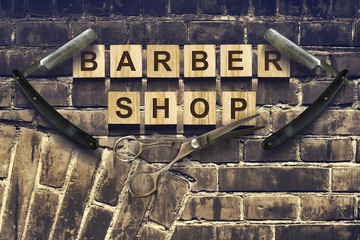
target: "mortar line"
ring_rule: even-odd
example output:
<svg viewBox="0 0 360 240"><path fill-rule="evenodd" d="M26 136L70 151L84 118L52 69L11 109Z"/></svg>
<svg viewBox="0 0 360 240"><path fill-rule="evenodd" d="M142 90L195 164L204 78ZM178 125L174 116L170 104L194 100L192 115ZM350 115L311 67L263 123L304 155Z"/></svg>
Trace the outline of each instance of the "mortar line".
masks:
<svg viewBox="0 0 360 240"><path fill-rule="evenodd" d="M78 155L79 155L79 151L75 151L73 150L72 154L71 152L70 160L66 174L66 175L62 191L64 192L60 192L58 199L58 204L53 222L50 232L49 237L49 239L54 239L54 235L56 227L62 206L66 193L66 191L70 183L71 176L76 164Z"/></svg>
<svg viewBox="0 0 360 240"><path fill-rule="evenodd" d="M83 215L81 220L79 229L78 231L76 240L81 240L81 237L85 228L87 218L91 208L93 201L94 203L96 191L100 182L100 180L103 175L106 164L107 159L109 159L110 153L109 149L105 149L102 154L101 162L95 174L95 178L93 182L91 191L86 204L85 207Z"/></svg>
<svg viewBox="0 0 360 240"><path fill-rule="evenodd" d="M30 222L31 212L32 212L36 194L40 180L42 167L42 161L44 157L45 153L43 151L45 148L48 143L49 145L50 140L49 135L45 134L43 134L43 135L40 146L40 153L39 160L37 168L33 185L33 190L30 197L29 202L29 204L27 212L25 219L24 227L21 240L25 240L26 239L27 229L28 231L28 226Z"/></svg>

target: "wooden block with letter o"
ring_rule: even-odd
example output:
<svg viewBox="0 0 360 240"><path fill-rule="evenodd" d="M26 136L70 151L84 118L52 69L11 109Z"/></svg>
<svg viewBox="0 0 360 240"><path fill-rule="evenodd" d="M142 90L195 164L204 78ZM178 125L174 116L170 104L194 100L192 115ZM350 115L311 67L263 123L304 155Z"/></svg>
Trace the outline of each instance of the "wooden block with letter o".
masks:
<svg viewBox="0 0 360 240"><path fill-rule="evenodd" d="M215 49L215 45L184 45L184 77L190 77L188 78L199 77L215 77L216 60Z"/></svg>
<svg viewBox="0 0 360 240"><path fill-rule="evenodd" d="M184 125L216 125L216 92L184 92L184 120L183 118Z"/></svg>
<svg viewBox="0 0 360 240"><path fill-rule="evenodd" d="M222 92L222 124L225 125L230 123L236 120L244 118L255 114L256 110L256 92ZM254 119L244 124L245 125L254 126L256 123L256 119Z"/></svg>
<svg viewBox="0 0 360 240"><path fill-rule="evenodd" d="M78 53L74 55L73 60L73 78L105 78L105 45L90 45Z"/></svg>
<svg viewBox="0 0 360 240"><path fill-rule="evenodd" d="M285 54L281 52L277 49L271 45L259 44L258 47L258 77L277 77L290 78L290 58Z"/></svg>
<svg viewBox="0 0 360 240"><path fill-rule="evenodd" d="M145 125L177 125L177 92L145 92Z"/></svg>
<svg viewBox="0 0 360 240"><path fill-rule="evenodd" d="M220 45L220 67L221 77L252 77L252 45L248 44L236 45Z"/></svg>
<svg viewBox="0 0 360 240"><path fill-rule="evenodd" d="M140 124L140 92L115 92L110 91L108 94L108 124Z"/></svg>
<svg viewBox="0 0 360 240"><path fill-rule="evenodd" d="M175 78L179 77L179 68L180 64L179 57L179 45L147 45L147 77L152 78Z"/></svg>
<svg viewBox="0 0 360 240"><path fill-rule="evenodd" d="M110 77L115 78L142 78L142 45L110 45Z"/></svg>

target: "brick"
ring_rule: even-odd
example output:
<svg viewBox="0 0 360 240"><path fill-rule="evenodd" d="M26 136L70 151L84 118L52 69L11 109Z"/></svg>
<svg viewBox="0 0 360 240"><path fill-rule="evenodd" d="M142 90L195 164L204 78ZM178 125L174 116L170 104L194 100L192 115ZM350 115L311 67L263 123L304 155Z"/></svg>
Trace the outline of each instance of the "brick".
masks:
<svg viewBox="0 0 360 240"><path fill-rule="evenodd" d="M189 187L189 185L187 181L173 174L167 174L163 179L163 184L159 188L157 194L157 198L154 204L154 208L150 216L150 219L168 228L170 227L172 222L174 221L179 207L181 202ZM166 209L166 211L163 210Z"/></svg>
<svg viewBox="0 0 360 240"><path fill-rule="evenodd" d="M51 10L52 8L51 0L47 0L39 2L40 1L33 0L29 0L29 12L31 16L37 16L44 17L53 15Z"/></svg>
<svg viewBox="0 0 360 240"><path fill-rule="evenodd" d="M167 14L167 9L168 1L166 0L156 0L158 1L152 0L148 0L150 1L144 1L142 2L144 14L146 16L166 16Z"/></svg>
<svg viewBox="0 0 360 240"><path fill-rule="evenodd" d="M267 1L265 0L254 0L253 3L254 8L254 12L255 16L266 16L275 15L276 11L276 1L274 0Z"/></svg>
<svg viewBox="0 0 360 240"><path fill-rule="evenodd" d="M205 220L213 220L217 221L222 220L232 220L230 221L240 220L240 207L241 201L240 197L191 197L187 202L184 210L182 214L181 219L186 220L190 220L195 219L200 220L204 219Z"/></svg>
<svg viewBox="0 0 360 240"><path fill-rule="evenodd" d="M138 15L140 14L141 4L140 0L115 0L113 4L113 12L118 15Z"/></svg>
<svg viewBox="0 0 360 240"><path fill-rule="evenodd" d="M251 139L245 141L245 156L244 161L249 162L277 162L292 161L296 161L297 157L297 150L295 140L291 140L278 147L274 149L270 152L262 148L262 144L264 139L258 140L260 139Z"/></svg>
<svg viewBox="0 0 360 240"><path fill-rule="evenodd" d="M191 22L189 27L190 43L195 44L218 44L216 45L225 44L239 44L244 43L244 27L241 22Z"/></svg>
<svg viewBox="0 0 360 240"><path fill-rule="evenodd" d="M259 78L258 83L258 87L256 96L256 100L257 104L263 104L268 105L266 104L274 105L278 103L286 103L290 105L295 105L299 102L298 97L297 90L298 86L297 83L288 79L280 79L273 78L269 79L263 78Z"/></svg>
<svg viewBox="0 0 360 240"><path fill-rule="evenodd" d="M82 80L78 79L73 81L72 96L74 106L95 106L93 107L102 106L107 106L107 95L105 91L105 83L104 79L94 80L95 79L87 80Z"/></svg>
<svg viewBox="0 0 360 240"><path fill-rule="evenodd" d="M97 34L97 38L92 44L108 45L121 44L126 44L128 39L128 35L126 25L124 21L99 21L95 22L78 22L74 23L73 28L73 32L74 36L75 36L86 30L88 28L92 28Z"/></svg>
<svg viewBox="0 0 360 240"><path fill-rule="evenodd" d="M9 188L8 198L4 206L6 210L5 212L4 219L0 235L2 239L21 239L25 225L25 222L28 211L31 196L34 188L34 184L41 150L41 142L43 134L30 129L21 128L18 144L15 154L11 180Z"/></svg>
<svg viewBox="0 0 360 240"><path fill-rule="evenodd" d="M90 14L98 16L100 16L105 15L103 16L109 15L110 9L110 1L105 0L99 1L94 0L90 1L86 1L86 5L87 13Z"/></svg>
<svg viewBox="0 0 360 240"><path fill-rule="evenodd" d="M177 14L194 14L196 13L197 5L197 1L195 0L172 0L170 3L170 13Z"/></svg>
<svg viewBox="0 0 360 240"><path fill-rule="evenodd" d="M279 5L279 13L285 15L297 16L301 16L303 11L303 2L295 0L292 0L288 1L281 1Z"/></svg>
<svg viewBox="0 0 360 240"><path fill-rule="evenodd" d="M326 110L321 114L307 127L300 134L323 135L352 135L358 131L358 123L357 119L359 119L360 115L357 111L347 110ZM274 129L277 130L284 126L286 124L299 115L303 111L295 110L286 110L278 112L274 112L273 117Z"/></svg>
<svg viewBox="0 0 360 240"><path fill-rule="evenodd" d="M111 221L113 213L109 211L99 207L93 207L95 206L91 207L86 221L85 226L84 232L81 238L82 239L104 239L105 237Z"/></svg>
<svg viewBox="0 0 360 240"><path fill-rule="evenodd" d="M140 237L140 239L150 239L165 240L166 236L166 232L159 230L159 229L148 226L145 226L142 231Z"/></svg>
<svg viewBox="0 0 360 240"><path fill-rule="evenodd" d="M66 16L70 14L81 14L83 11L83 5L81 0L74 0L76 1L70 0L63 0L61 1L56 1L57 13L61 16Z"/></svg>
<svg viewBox="0 0 360 240"><path fill-rule="evenodd" d="M305 10L305 14L306 16L315 17L319 17L324 18L326 19L329 15L330 9L331 3L330 5L330 0L317 0L315 1L305 0L305 6L306 6Z"/></svg>
<svg viewBox="0 0 360 240"><path fill-rule="evenodd" d="M34 82L30 81L30 83L39 94L52 106L68 106L67 100L68 84L52 82ZM16 85L15 90L15 106L18 107L33 107L33 106L26 97L18 85Z"/></svg>
<svg viewBox="0 0 360 240"><path fill-rule="evenodd" d="M130 23L130 36L129 38L130 44L140 44L144 45L151 44L173 44L182 45L187 43L187 28L184 22L149 22L145 23L141 22L139 23Z"/></svg>
<svg viewBox="0 0 360 240"><path fill-rule="evenodd" d="M327 225L323 224L321 225L281 225L275 226L275 233L276 239L281 240L294 239L292 240L307 239L326 239L330 240L347 239L358 239L360 236L360 225Z"/></svg>
<svg viewBox="0 0 360 240"><path fill-rule="evenodd" d="M216 191L217 185L217 169L213 167L176 167L172 169L178 171L182 174L184 174L189 177L194 179L194 182L191 189L193 192L204 191L212 191L212 192Z"/></svg>
<svg viewBox="0 0 360 240"><path fill-rule="evenodd" d="M333 6L334 16L337 17L347 17L352 18L356 15L357 5L355 1L349 0L334 0L333 2Z"/></svg>
<svg viewBox="0 0 360 240"><path fill-rule="evenodd" d="M15 121L28 122L32 122L34 119L34 111L32 110L0 110L0 117L2 120Z"/></svg>
<svg viewBox="0 0 360 240"><path fill-rule="evenodd" d="M7 22L0 22L0 41L2 46L6 46L11 44L11 33L10 24Z"/></svg>
<svg viewBox="0 0 360 240"><path fill-rule="evenodd" d="M358 53L337 53L339 54L334 54L330 55L330 59L333 67L339 70L340 72L343 68L349 70L349 73L348 78L352 79L357 78L360 74L360 70L356 62L360 60L360 54Z"/></svg>
<svg viewBox="0 0 360 240"><path fill-rule="evenodd" d="M1 0L0 11L0 17L3 18L8 17L13 15L12 6L12 2L14 1L8 0L3 0L2 2Z"/></svg>
<svg viewBox="0 0 360 240"><path fill-rule="evenodd" d="M21 18L25 17L26 11L25 7L26 5L26 1L24 0L14 0L13 3L13 7L12 12L14 13L11 15L17 18ZM10 5L12 4L10 3L9 3Z"/></svg>
<svg viewBox="0 0 360 240"><path fill-rule="evenodd" d="M13 126L5 125L0 125L0 134L1 138L0 153L0 178L6 178L8 175L8 170L10 162L11 155L11 151L13 147L13 141L15 133L14 130L15 130Z"/></svg>
<svg viewBox="0 0 360 240"><path fill-rule="evenodd" d="M244 211L245 219L250 220L296 220L297 216L297 202L298 198L293 196L250 196L244 198Z"/></svg>
<svg viewBox="0 0 360 240"><path fill-rule="evenodd" d="M86 203L90 193L93 182L94 176L96 172L96 168L101 159L102 150L93 151L91 150L79 149L77 158L68 186L66 190L61 209L59 213L58 221L57 221L54 232L54 239L69 239L76 238L84 211L86 207Z"/></svg>
<svg viewBox="0 0 360 240"><path fill-rule="evenodd" d="M301 205L302 209L301 214L301 219L308 221L308 220L312 221L316 220L320 221L339 220L354 220L354 215L355 201L354 197L342 196L301 196Z"/></svg>
<svg viewBox="0 0 360 240"><path fill-rule="evenodd" d="M91 135L98 135L102 136L107 135L107 110L94 110L90 111L72 110L59 110L58 112L75 125L87 133ZM51 127L39 114L37 117L39 126L47 127Z"/></svg>
<svg viewBox="0 0 360 240"><path fill-rule="evenodd" d="M195 239L213 239L214 235L213 236L213 231L214 227L213 226L201 225L177 225L173 234L171 240Z"/></svg>
<svg viewBox="0 0 360 240"><path fill-rule="evenodd" d="M301 45L322 46L351 46L351 24L338 23L328 22L304 22L301 26ZM335 31L338 37L334 38L333 35Z"/></svg>
<svg viewBox="0 0 360 240"><path fill-rule="evenodd" d="M248 13L249 5L249 1L241 1L231 0L227 0L225 1L227 12L228 14L233 15L247 15Z"/></svg>
<svg viewBox="0 0 360 240"><path fill-rule="evenodd" d="M268 226L252 224L253 225L235 225L231 226L227 225L221 226L216 227L216 235L217 239L269 239L273 239L272 232L270 226Z"/></svg>
<svg viewBox="0 0 360 240"><path fill-rule="evenodd" d="M354 41L354 46L360 46L360 34L359 36L360 28L360 24L358 23L353 24L355 25L355 29L354 38L353 43Z"/></svg>
<svg viewBox="0 0 360 240"><path fill-rule="evenodd" d="M199 8L202 13L209 14L221 14L222 12L221 5L222 5L220 0L199 0Z"/></svg>
<svg viewBox="0 0 360 240"><path fill-rule="evenodd" d="M354 168L333 168L332 177L332 189L333 191L342 192L347 192L360 191L360 168Z"/></svg>
<svg viewBox="0 0 360 240"><path fill-rule="evenodd" d="M297 37L299 32L298 29L298 24L295 22L270 23L267 22L261 23L252 22L248 23L247 24L247 29L248 43L253 45L258 44L270 44L263 38L264 34L269 28L273 28L281 34L295 43L298 43Z"/></svg>
<svg viewBox="0 0 360 240"><path fill-rule="evenodd" d="M51 229L52 224L55 217L58 200L58 195L53 193L43 192L38 192L35 196L34 202L30 216L29 222L27 226L27 230L25 239L48 239Z"/></svg>
<svg viewBox="0 0 360 240"><path fill-rule="evenodd" d="M282 167L255 167L235 168L219 168L219 191L301 191L328 191L328 186L329 173L328 169L320 168Z"/></svg>
<svg viewBox="0 0 360 240"><path fill-rule="evenodd" d="M59 188L63 186L71 156L75 148L73 142L61 135L50 134L50 140L43 150L42 166L40 178L40 182L41 184L57 188Z"/></svg>
<svg viewBox="0 0 360 240"><path fill-rule="evenodd" d="M131 165L129 163L125 162L115 159L113 153L111 152L106 159L106 163L104 172L100 180L99 187L95 195L95 199L100 202L108 204L112 206L116 206L119 200L119 196L125 185L125 182L128 176L128 174Z"/></svg>
<svg viewBox="0 0 360 240"><path fill-rule="evenodd" d="M0 94L0 107L10 107L11 103L11 90L2 91L0 90L1 91ZM11 83L8 83L4 84L0 84L0 88L7 88L10 84Z"/></svg>
<svg viewBox="0 0 360 240"><path fill-rule="evenodd" d="M307 138L301 140L300 147L300 156L303 161L308 162L337 162L346 161L350 162L353 158L353 154L352 143L350 139L321 139L315 138L317 139L311 139Z"/></svg>
<svg viewBox="0 0 360 240"><path fill-rule="evenodd" d="M310 82L312 83L307 83L303 85L302 92L303 92L303 96L302 100L303 104L311 104L329 87L330 83L318 82ZM353 103L354 94L354 90L350 87L344 86L339 91L332 101L330 105L351 104Z"/></svg>
<svg viewBox="0 0 360 240"><path fill-rule="evenodd" d="M28 22L30 21L25 22L17 22L16 27L15 38L15 42L17 45L28 46L60 46L64 44L69 40L67 32L67 27L66 23L60 22Z"/></svg>

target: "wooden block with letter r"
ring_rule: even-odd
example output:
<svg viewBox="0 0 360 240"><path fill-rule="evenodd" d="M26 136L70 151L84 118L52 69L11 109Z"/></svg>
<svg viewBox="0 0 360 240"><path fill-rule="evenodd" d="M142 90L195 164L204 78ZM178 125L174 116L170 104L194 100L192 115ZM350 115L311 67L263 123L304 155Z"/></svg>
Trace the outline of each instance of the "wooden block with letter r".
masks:
<svg viewBox="0 0 360 240"><path fill-rule="evenodd" d="M290 58L285 54L281 52L276 48L271 45L259 44L258 47L258 77L268 77L289 78L290 76Z"/></svg>
<svg viewBox="0 0 360 240"><path fill-rule="evenodd" d="M179 45L147 45L147 77L152 78L175 78L179 77L179 70L180 66L179 55Z"/></svg>

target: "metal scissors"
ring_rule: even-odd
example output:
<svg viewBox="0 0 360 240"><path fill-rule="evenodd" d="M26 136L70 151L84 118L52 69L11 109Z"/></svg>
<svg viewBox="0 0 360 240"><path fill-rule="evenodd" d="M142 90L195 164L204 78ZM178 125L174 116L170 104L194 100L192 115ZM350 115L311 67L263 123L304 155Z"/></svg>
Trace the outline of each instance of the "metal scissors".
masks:
<svg viewBox="0 0 360 240"><path fill-rule="evenodd" d="M115 156L120 160L128 162L134 160L140 156L142 152L150 148L164 146L168 146L178 150L176 157L167 165L163 168L155 172L137 172L131 177L128 183L128 189L135 197L147 197L154 193L157 189L157 184L160 174L170 170L175 163L192 152L210 145L216 143L238 136L248 134L264 127L264 126L248 128L235 131L231 131L260 115L258 114L246 118L235 121L231 123L189 140L166 143L157 142L153 143L145 143L141 142L134 136L128 136L118 139L115 144L113 150ZM140 181L142 184L135 185L132 183Z"/></svg>

